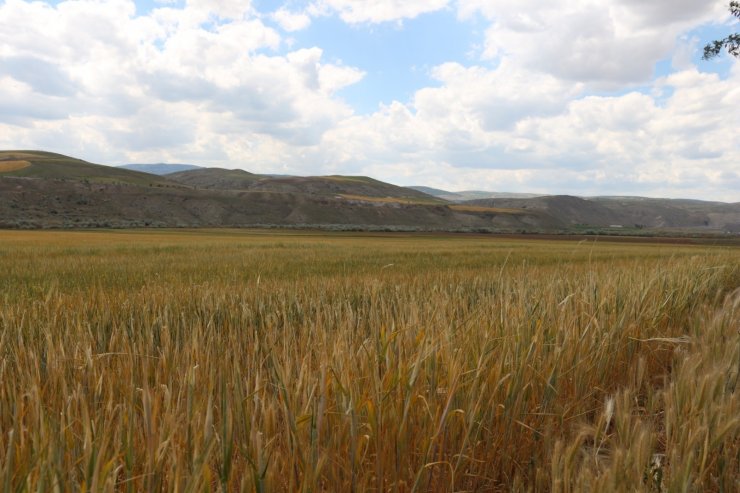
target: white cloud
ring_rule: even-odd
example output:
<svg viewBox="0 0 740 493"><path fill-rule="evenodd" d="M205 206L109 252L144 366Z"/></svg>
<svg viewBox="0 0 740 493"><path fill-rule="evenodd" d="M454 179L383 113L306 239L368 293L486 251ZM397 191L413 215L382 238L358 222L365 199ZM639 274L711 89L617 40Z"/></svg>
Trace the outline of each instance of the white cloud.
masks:
<svg viewBox="0 0 740 493"><path fill-rule="evenodd" d="M551 76L530 72L520 68L504 60L496 70L490 70L477 66L467 68L457 63L446 63L433 69L433 77L442 83L442 87L421 89L415 95L414 104L421 118L428 119L438 118L455 122L466 121L482 131L504 130L513 126L516 122L525 117L556 112L563 107L569 99L579 94L580 89L579 85L561 81Z"/></svg>
<svg viewBox="0 0 740 493"><path fill-rule="evenodd" d="M740 150L733 135L740 126L740 64L735 62L729 76L701 73L692 65L691 55L698 42L684 34L705 19L725 19L724 6L714 2L679 0L676 13L663 2L615 1L606 6L595 0L512 1L494 0L459 0L459 16L483 15L487 20L485 59L471 64L455 59L432 68L430 87L419 87L408 100L390 102L369 115L357 115L342 99L341 90L363 79L364 69L329 60L322 47L300 46L290 50L280 30L269 27L249 2L190 1L183 7L163 7L141 16L130 1L66 1L54 6L45 3L10 0L0 4L0 148L44 148L100 162L173 161L240 167L259 172L310 174L332 173L365 174L403 184L425 184L442 188L604 194L630 193L739 200ZM399 21L448 7L448 0L366 2L343 0L325 0L302 11L279 10L271 16L285 31L307 28L311 15L337 15L350 24ZM674 74L654 79L655 61L672 58Z"/></svg>
<svg viewBox="0 0 740 493"><path fill-rule="evenodd" d="M712 0L673 0L669 2L658 0L621 0L620 4L643 25L658 26L669 24L689 22L694 23L698 20L711 16L716 17L726 12L727 2L719 2Z"/></svg>
<svg viewBox="0 0 740 493"><path fill-rule="evenodd" d="M310 16L304 13L300 13L292 12L284 8L281 8L272 14L272 18L280 25L280 27L286 31L291 32L302 30L306 28L311 24L311 20Z"/></svg>
<svg viewBox="0 0 740 493"><path fill-rule="evenodd" d="M98 125L96 154L107 159L119 159L122 154L139 155L143 152L173 152L174 148L186 154L197 154L197 148L208 148L201 139L222 140L214 128L223 133L223 137L262 141L264 136L298 147L316 143L327 128L351 114L351 109L335 96L336 91L363 78L363 72L352 67L324 62L320 48L295 50L283 56L269 52L280 48L281 36L253 15L248 2L189 1L184 9L158 8L150 16L137 16L132 2L62 2L57 6L13 0L0 6L0 124L27 127L25 131L8 132L23 142L35 133L39 142L54 142L54 135L91 135L88 125ZM74 130L77 124L89 130Z"/></svg>
<svg viewBox="0 0 740 493"><path fill-rule="evenodd" d="M187 0L186 5L188 10L195 12L207 18L210 16L215 16L221 19L241 19L253 13L250 0Z"/></svg>
<svg viewBox="0 0 740 493"><path fill-rule="evenodd" d="M422 14L440 10L448 6L449 0L318 0L309 7L308 11L313 15L325 15L336 12L342 20L350 24L367 23L378 23L392 21L400 21L404 19L412 19Z"/></svg>
<svg viewBox="0 0 740 493"><path fill-rule="evenodd" d="M441 87L419 89L409 104L395 102L368 116L359 116L343 121L326 133L322 142L329 162L345 165L364 163L375 165L400 159L415 163L441 160L462 168L515 168L529 165L527 158L506 155L508 151L521 151L529 145L525 138L511 139L518 122L537 116L555 115L564 110L570 98L580 92L577 85L559 81L551 76L535 74L503 62L495 71L478 66L466 67L456 63L447 63L433 69L434 77L441 83Z"/></svg>
<svg viewBox="0 0 740 493"><path fill-rule="evenodd" d="M434 69L443 86L418 90L411 104L392 103L373 114L347 119L325 134L321 144L323 162L335 166L326 170L370 174L404 184L424 184L449 189L480 189L591 194L623 194L636 193L738 201L737 177L740 149L732 135L740 125L740 78L737 73L727 80L690 69L657 81L654 85L671 95L661 97L635 92L617 96L590 96L575 98L563 81L520 71L504 63L495 70L447 64ZM510 120L500 122L498 112L502 106Z"/></svg>
<svg viewBox="0 0 740 493"><path fill-rule="evenodd" d="M76 90L68 74L63 68L35 57L10 56L0 59L0 74L11 76L17 81L25 84L36 93L53 96L73 96Z"/></svg>
<svg viewBox="0 0 740 493"><path fill-rule="evenodd" d="M490 59L505 56L532 70L543 71L564 79L591 83L595 88L614 89L626 85L646 82L652 77L655 63L668 56L674 47L677 36L689 27L711 19L723 18L722 6L713 0L681 0L674 2L655 0L617 0L606 3L596 0L555 0L543 3L535 0L460 0L458 5L460 17L469 17L479 12L492 22L487 31L483 56Z"/></svg>
<svg viewBox="0 0 740 493"><path fill-rule="evenodd" d="M53 120L66 118L74 106L73 101L51 95L35 92L31 86L10 76L0 77L0 113L2 121L13 123L20 126L32 126L36 120Z"/></svg>

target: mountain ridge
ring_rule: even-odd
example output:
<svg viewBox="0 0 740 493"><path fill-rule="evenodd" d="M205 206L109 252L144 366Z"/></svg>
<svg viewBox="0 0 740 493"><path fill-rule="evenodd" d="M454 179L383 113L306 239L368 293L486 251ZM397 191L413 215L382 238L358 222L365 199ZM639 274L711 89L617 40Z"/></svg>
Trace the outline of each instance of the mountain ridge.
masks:
<svg viewBox="0 0 740 493"><path fill-rule="evenodd" d="M176 183L159 176L138 171L92 163L80 159L45 151L19 150L0 151L0 176L10 177L10 176L56 180L85 180L102 183L121 183L156 186L176 185ZM11 163L14 162L23 162L28 164L20 168L3 171L3 163Z"/></svg>
<svg viewBox="0 0 740 493"><path fill-rule="evenodd" d="M398 186L368 177L339 175L311 177L262 175L240 170L200 168L160 175L91 163L64 155L39 151L0 151L0 227L10 228L161 227L208 227L269 225L280 226L321 225L326 227L359 228L379 227L452 231L527 232L587 231L592 228L626 232L648 229L659 231L684 229L691 232L740 232L740 204L677 199L659 199L640 197L580 197L557 195L522 198L504 194L495 198L451 202L412 188Z"/></svg>
<svg viewBox="0 0 740 493"><path fill-rule="evenodd" d="M402 199L407 202L434 204L447 202L419 191L391 184L365 176L330 175L326 176L282 176L253 174L243 170L232 170L217 168L204 168L195 170L184 171L166 175L168 179L187 185L207 189L288 192L316 195L359 199L366 197L377 199L385 198Z"/></svg>

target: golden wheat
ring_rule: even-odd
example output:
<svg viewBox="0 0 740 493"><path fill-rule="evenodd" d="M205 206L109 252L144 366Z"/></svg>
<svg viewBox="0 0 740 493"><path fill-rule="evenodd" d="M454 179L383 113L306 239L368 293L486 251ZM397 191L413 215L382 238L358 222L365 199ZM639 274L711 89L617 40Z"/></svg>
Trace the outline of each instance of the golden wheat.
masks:
<svg viewBox="0 0 740 493"><path fill-rule="evenodd" d="M739 250L731 248L478 238L209 231L164 231L160 232L3 232L0 238L0 486L5 491L617 491L738 490L740 410L737 387L740 346L738 323Z"/></svg>

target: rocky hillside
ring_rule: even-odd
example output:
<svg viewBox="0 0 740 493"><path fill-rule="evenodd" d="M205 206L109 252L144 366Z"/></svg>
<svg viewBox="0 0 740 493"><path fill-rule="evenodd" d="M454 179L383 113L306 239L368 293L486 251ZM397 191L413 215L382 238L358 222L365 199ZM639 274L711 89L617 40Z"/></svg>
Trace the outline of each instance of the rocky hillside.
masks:
<svg viewBox="0 0 740 493"><path fill-rule="evenodd" d="M192 186L211 189L265 191L287 193L297 193L328 197L345 196L352 198L360 198L365 197L403 199L409 202L433 204L442 204L446 201L420 191L387 183L364 176L320 176L308 177L286 176L271 176L254 174L241 170L229 170L217 168L204 168L195 170L186 171L165 175L168 179Z"/></svg>
<svg viewBox="0 0 740 493"><path fill-rule="evenodd" d="M27 151L0 152L0 228L165 227L205 227L271 225L281 226L316 225L347 227L387 227L403 229L424 229L447 230L478 229L515 231L552 226L546 216L536 211L526 212L483 208L459 209L424 194L363 177L259 177L246 172L230 172L231 182L221 170L195 174L199 179L210 177L211 182L184 180L181 173L165 177L93 164L60 155ZM253 176L258 186L251 186ZM248 185L240 190L239 183Z"/></svg>
<svg viewBox="0 0 740 493"><path fill-rule="evenodd" d="M260 225L359 228L384 228L457 231L544 232L582 231L586 228L605 228L626 233L652 228L707 232L740 231L740 205L711 202L620 197L581 198L569 196L548 196L528 198L501 197L453 203L420 191L385 183L368 177L348 176L303 177L259 175L240 170L201 168L173 173L163 176L126 169L100 165L53 153L34 151L0 151L0 228L169 227L243 227Z"/></svg>
<svg viewBox="0 0 740 493"><path fill-rule="evenodd" d="M688 228L700 230L707 229L735 232L740 232L740 203L725 203L690 200L658 199L635 197L605 197L583 198L564 195L521 199L499 198L468 201L463 204L490 207L497 207L542 212L558 222L560 227L565 228L578 226L630 228Z"/></svg>

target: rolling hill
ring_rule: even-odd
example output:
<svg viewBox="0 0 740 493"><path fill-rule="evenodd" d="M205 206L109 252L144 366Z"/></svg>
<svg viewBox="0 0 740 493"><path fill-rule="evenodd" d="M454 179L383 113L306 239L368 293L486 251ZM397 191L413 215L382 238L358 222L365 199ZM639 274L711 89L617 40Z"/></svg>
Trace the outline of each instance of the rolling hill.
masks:
<svg viewBox="0 0 740 493"><path fill-rule="evenodd" d="M256 175L240 170L200 169L175 173L163 177L125 169L98 165L57 154L33 151L9 151L0 154L0 227L9 228L164 227L203 227L271 225L280 226L302 225L321 226L333 225L345 228L361 228L386 227L408 229L458 230L467 228L511 231L543 226L548 219L537 211L524 213L482 208L456 210L443 201L427 195L366 177L295 177Z"/></svg>
<svg viewBox="0 0 740 493"><path fill-rule="evenodd" d="M381 228L459 231L534 232L582 232L587 228L624 228L625 232L643 228L676 229L698 232L740 231L740 204L631 197L601 197L543 196L528 198L501 197L452 203L420 191L361 176L324 176L308 177L260 175L241 170L202 168L177 172L163 176L126 169L100 165L58 154L38 151L2 151L0 155L0 228L173 227L313 226L361 229Z"/></svg>
<svg viewBox="0 0 740 493"><path fill-rule="evenodd" d="M358 200L365 198L380 199L398 199L407 203L434 204L445 204L445 201L419 191L394 185L363 176L317 176L309 177L262 175L253 174L242 170L231 170L216 168L206 168L169 174L165 177L171 180L201 188L227 190L246 190L285 193L296 193L335 198L341 197Z"/></svg>
<svg viewBox="0 0 740 493"><path fill-rule="evenodd" d="M583 227L652 228L680 228L711 229L735 232L740 232L740 203L730 204L726 203L679 199L660 199L637 197L604 197L582 198L564 195L520 199L499 198L468 201L463 204L490 207L495 207L542 212L558 222L561 228Z"/></svg>
<svg viewBox="0 0 740 493"><path fill-rule="evenodd" d="M548 218L534 210L521 214L482 208L474 210L457 210L446 205L431 205L411 203L335 198L290 192L213 190L178 188L157 188L119 184L94 184L71 180L59 181L0 176L0 228L49 228L126 227L215 227L280 226L335 226L345 229L399 228L404 229L461 230L466 229L516 231L543 227Z"/></svg>
<svg viewBox="0 0 740 493"><path fill-rule="evenodd" d="M262 178L262 176L239 169L234 170L218 168L201 168L192 170L185 170L166 175L168 179L191 186L206 189L231 190L244 190L249 188L253 183Z"/></svg>
<svg viewBox="0 0 740 493"><path fill-rule="evenodd" d="M87 181L93 183L122 184L148 186L183 186L164 178L146 173L91 163L59 154L39 151L0 151L0 176L43 179L48 180L62 180Z"/></svg>

